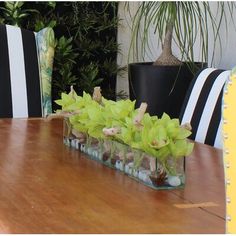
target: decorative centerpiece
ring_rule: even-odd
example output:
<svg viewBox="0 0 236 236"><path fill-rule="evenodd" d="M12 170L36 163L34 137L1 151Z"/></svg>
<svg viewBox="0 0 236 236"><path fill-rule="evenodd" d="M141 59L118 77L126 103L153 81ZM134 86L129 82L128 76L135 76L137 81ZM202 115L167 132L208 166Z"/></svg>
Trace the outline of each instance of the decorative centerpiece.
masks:
<svg viewBox="0 0 236 236"><path fill-rule="evenodd" d="M83 96L78 96L71 86L71 90L69 94L62 93L61 99L55 102L63 108L48 118L64 117L64 143L69 146L77 149L87 154L85 156L100 162L112 168L116 169L145 184L156 189L166 189L179 187L183 187L185 182L185 157L191 153L194 145L187 138L191 133L191 126L187 124L181 126L178 119L171 119L165 112L160 119L156 116L151 116L145 112L147 107L147 103L142 103L138 109L134 108L135 101L126 100L114 101L108 100L102 97L99 87L94 88L94 93L92 97L84 91Z"/></svg>

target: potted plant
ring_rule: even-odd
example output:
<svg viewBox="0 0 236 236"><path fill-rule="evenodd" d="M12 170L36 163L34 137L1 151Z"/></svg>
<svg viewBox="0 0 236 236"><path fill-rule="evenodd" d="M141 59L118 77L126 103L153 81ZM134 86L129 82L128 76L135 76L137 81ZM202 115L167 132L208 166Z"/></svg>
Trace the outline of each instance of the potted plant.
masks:
<svg viewBox="0 0 236 236"><path fill-rule="evenodd" d="M92 97L84 91L83 96L78 96L73 89L69 94L62 93L61 99L55 102L63 108L50 116L52 118L57 116L66 118L66 131L64 134L64 143L69 146L79 149L87 154L88 157L120 171L137 180L156 189L166 189L178 187L182 187L185 183L184 164L184 158L192 152L193 144L186 138L192 133L187 126L181 126L178 119L171 119L168 115L164 114L160 119L155 116L151 116L146 112L147 104L142 103L139 109L134 109L134 102L127 100L114 101L105 99L99 92L97 96Z"/></svg>
<svg viewBox="0 0 236 236"><path fill-rule="evenodd" d="M224 20L227 25L226 6L229 10L229 15L232 20L232 15L234 4L233 2L218 2L218 18L214 17L213 11L209 2L199 2L195 1L191 2L179 1L180 2L160 1L144 1L139 3L139 6L132 19L132 31L131 48L133 52L143 57L149 49L149 37L150 29L154 29L154 34L156 34L158 43L161 43L162 51L160 55L155 62L141 63L133 63L129 64L129 82L130 96L131 100L136 99L136 106L138 107L144 101L148 103L148 112L153 115L161 116L163 112L167 112L172 118L179 116L180 109L191 79L198 69L207 65L208 59L208 42L209 44L208 31L212 28L214 49L218 39L220 42L219 28ZM201 55L200 62L194 62L194 47L197 38L201 41L199 51ZM173 40L181 53L180 58L176 58L172 52L172 46ZM127 5L129 10L129 4L125 4Z"/></svg>

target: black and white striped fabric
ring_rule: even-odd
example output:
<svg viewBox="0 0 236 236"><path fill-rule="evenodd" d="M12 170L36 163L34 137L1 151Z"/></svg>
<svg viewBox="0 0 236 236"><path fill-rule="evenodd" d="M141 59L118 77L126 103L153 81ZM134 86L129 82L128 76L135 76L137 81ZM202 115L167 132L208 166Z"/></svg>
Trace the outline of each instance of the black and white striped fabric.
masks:
<svg viewBox="0 0 236 236"><path fill-rule="evenodd" d="M11 117L17 118L24 117L42 117L42 100L40 86L39 64L38 60L35 33L33 32L8 25L0 25L0 118Z"/></svg>
<svg viewBox="0 0 236 236"><path fill-rule="evenodd" d="M227 71L211 68L206 68L199 73L194 79L191 83L184 102L181 112L180 119L182 125L187 122L191 124L192 128L192 134L190 138L196 141L220 148L222 148L222 128L221 109L223 90L225 83L228 79L231 71Z"/></svg>

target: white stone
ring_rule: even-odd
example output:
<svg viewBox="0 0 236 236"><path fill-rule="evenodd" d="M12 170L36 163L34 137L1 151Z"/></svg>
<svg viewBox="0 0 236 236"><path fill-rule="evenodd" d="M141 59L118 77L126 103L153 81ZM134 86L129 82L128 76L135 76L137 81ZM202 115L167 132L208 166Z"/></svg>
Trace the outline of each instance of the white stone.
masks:
<svg viewBox="0 0 236 236"><path fill-rule="evenodd" d="M64 144L68 146L69 146L70 142L69 144L69 139L68 138L64 138Z"/></svg>
<svg viewBox="0 0 236 236"><path fill-rule="evenodd" d="M88 155L90 155L91 157L93 150L90 146L88 149L87 147L87 151Z"/></svg>
<svg viewBox="0 0 236 236"><path fill-rule="evenodd" d="M144 182L148 184L152 184L152 182L149 176L146 176L143 180Z"/></svg>
<svg viewBox="0 0 236 236"><path fill-rule="evenodd" d="M124 171L124 169L123 162L121 160L120 163L119 169L122 171Z"/></svg>
<svg viewBox="0 0 236 236"><path fill-rule="evenodd" d="M81 151L84 152L85 152L85 145L83 143L81 146Z"/></svg>
<svg viewBox="0 0 236 236"><path fill-rule="evenodd" d="M133 175L133 169L134 163L133 162L129 162L126 166L127 166L126 169L127 167L127 172L129 175Z"/></svg>
<svg viewBox="0 0 236 236"><path fill-rule="evenodd" d="M133 170L133 176L137 178L138 177L139 171L137 170Z"/></svg>
<svg viewBox="0 0 236 236"><path fill-rule="evenodd" d="M139 171L138 174L138 178L141 180L143 180L143 175L144 175L143 171Z"/></svg>
<svg viewBox="0 0 236 236"><path fill-rule="evenodd" d="M132 162L128 163L129 168L133 168L134 164L135 163Z"/></svg>
<svg viewBox="0 0 236 236"><path fill-rule="evenodd" d="M101 160L102 160L103 154L102 152L98 152L98 159Z"/></svg>
<svg viewBox="0 0 236 236"><path fill-rule="evenodd" d="M129 168L128 172L130 176L131 175L132 175L133 170L131 169L133 168Z"/></svg>
<svg viewBox="0 0 236 236"><path fill-rule="evenodd" d="M168 182L170 186L176 187L181 185L181 181L179 177L177 176L168 176L167 182Z"/></svg>
<svg viewBox="0 0 236 236"><path fill-rule="evenodd" d="M129 174L129 170L130 168L127 163L125 166L125 173Z"/></svg>
<svg viewBox="0 0 236 236"><path fill-rule="evenodd" d="M116 169L120 169L120 161L118 161L120 160L116 161L115 165Z"/></svg>
<svg viewBox="0 0 236 236"><path fill-rule="evenodd" d="M139 179L145 182L147 182L148 178L149 180L150 171L146 170L140 170L139 173L138 178L139 176Z"/></svg>
<svg viewBox="0 0 236 236"><path fill-rule="evenodd" d="M97 150L93 150L92 155L93 157L98 158L98 151Z"/></svg>
<svg viewBox="0 0 236 236"><path fill-rule="evenodd" d="M76 143L74 139L72 140L71 141L71 147L75 148L76 147Z"/></svg>
<svg viewBox="0 0 236 236"><path fill-rule="evenodd" d="M77 139L75 139L75 148L78 149L79 149L79 140Z"/></svg>
<svg viewBox="0 0 236 236"><path fill-rule="evenodd" d="M144 170L143 172L143 176L142 180L146 183L151 184L152 182L150 178L148 177L151 175L151 171L149 170Z"/></svg>
<svg viewBox="0 0 236 236"><path fill-rule="evenodd" d="M67 139L66 144L68 146L70 146L70 141L71 140Z"/></svg>

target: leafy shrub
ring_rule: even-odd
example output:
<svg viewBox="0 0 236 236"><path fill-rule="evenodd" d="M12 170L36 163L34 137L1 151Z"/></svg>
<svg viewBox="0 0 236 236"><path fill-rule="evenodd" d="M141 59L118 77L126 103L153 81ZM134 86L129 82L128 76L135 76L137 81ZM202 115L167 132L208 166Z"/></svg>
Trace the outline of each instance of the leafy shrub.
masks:
<svg viewBox="0 0 236 236"><path fill-rule="evenodd" d="M116 58L118 50L118 45L116 41L116 37L118 21L117 14L118 3L114 2L52 2L1 2L0 22L7 24L16 25L36 32L47 26L54 28L57 44L55 54L53 77L53 100L60 97L61 92L68 92L71 85L73 85L78 94L82 95L83 91L90 93L95 85L100 85L103 90L103 94L108 98L115 99L116 74L119 70L116 63ZM54 105L54 110L58 107Z"/></svg>

